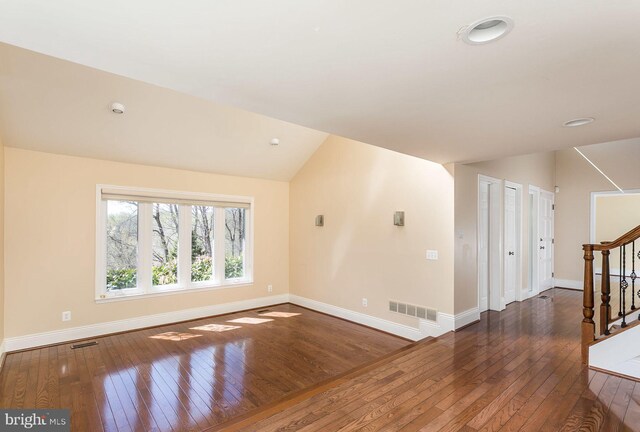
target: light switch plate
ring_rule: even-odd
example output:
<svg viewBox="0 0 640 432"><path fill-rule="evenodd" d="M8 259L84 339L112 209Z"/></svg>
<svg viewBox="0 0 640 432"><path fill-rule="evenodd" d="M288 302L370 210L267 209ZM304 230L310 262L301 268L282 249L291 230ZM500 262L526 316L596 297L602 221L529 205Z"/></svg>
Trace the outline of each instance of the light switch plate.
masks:
<svg viewBox="0 0 640 432"><path fill-rule="evenodd" d="M438 260L438 251L436 250L427 250L426 253L426 259L429 260Z"/></svg>

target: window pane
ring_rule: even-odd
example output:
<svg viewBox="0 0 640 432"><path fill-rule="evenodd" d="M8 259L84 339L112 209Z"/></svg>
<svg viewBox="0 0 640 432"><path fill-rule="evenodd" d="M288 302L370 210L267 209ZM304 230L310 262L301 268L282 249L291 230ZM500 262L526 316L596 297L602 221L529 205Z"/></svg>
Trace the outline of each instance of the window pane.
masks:
<svg viewBox="0 0 640 432"><path fill-rule="evenodd" d="M225 208L225 278L234 278L243 277L245 273L245 242L246 210L243 208Z"/></svg>
<svg viewBox="0 0 640 432"><path fill-rule="evenodd" d="M135 288L137 284L137 266L138 224L138 204L134 202L108 200L107 205L106 242L106 284L107 290L119 290L127 288Z"/></svg>
<svg viewBox="0 0 640 432"><path fill-rule="evenodd" d="M191 279L193 282L213 280L214 272L213 257L214 223L214 207L208 206L192 206L192 223L191 236L192 240L191 263Z"/></svg>
<svg viewBox="0 0 640 432"><path fill-rule="evenodd" d="M177 268L179 220L178 205L172 204L154 203L152 212L153 222L153 232L152 243L153 247L152 282L154 286L174 284L178 283L177 276Z"/></svg>

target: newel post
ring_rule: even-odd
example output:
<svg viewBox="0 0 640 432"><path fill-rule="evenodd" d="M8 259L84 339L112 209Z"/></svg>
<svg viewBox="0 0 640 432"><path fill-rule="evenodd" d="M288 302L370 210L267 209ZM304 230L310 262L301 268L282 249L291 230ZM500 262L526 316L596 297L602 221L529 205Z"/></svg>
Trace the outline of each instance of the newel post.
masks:
<svg viewBox="0 0 640 432"><path fill-rule="evenodd" d="M583 317L581 328L582 338L582 362L588 364L588 354L589 344L595 340L595 324L593 320L594 312L594 293L593 264L594 256L593 254L594 246L590 244L583 245L584 257L584 280L583 303Z"/></svg>
<svg viewBox="0 0 640 432"><path fill-rule="evenodd" d="M601 292L600 321L600 335L609 335L609 320L611 315L610 304L610 267L609 260L610 250L602 250L602 269Z"/></svg>

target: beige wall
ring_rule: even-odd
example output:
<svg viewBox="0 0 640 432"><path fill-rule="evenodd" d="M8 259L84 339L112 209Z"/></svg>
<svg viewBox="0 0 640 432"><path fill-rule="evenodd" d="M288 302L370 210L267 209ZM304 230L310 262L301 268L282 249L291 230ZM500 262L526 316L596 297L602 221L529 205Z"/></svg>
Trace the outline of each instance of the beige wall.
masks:
<svg viewBox="0 0 640 432"><path fill-rule="evenodd" d="M5 222L7 227L5 239L6 261L5 286L6 338L79 326L266 296L268 283L273 285L273 295L289 292L288 279L289 183L201 173L49 154L6 147ZM250 196L255 197L255 246L254 285L101 304L94 302L96 187L98 183ZM72 322L61 322L61 311L72 311Z"/></svg>
<svg viewBox="0 0 640 432"><path fill-rule="evenodd" d="M556 235L555 264L556 278L579 281L583 279L582 245L590 242L590 212L591 192L611 191L616 189L612 185L573 149L557 151L556 159L557 183L561 190L556 197ZM640 171L637 166L640 155L640 142L623 141L624 142L593 145L579 148L602 169L624 190L640 189ZM640 218L636 216L636 227L640 222Z"/></svg>
<svg viewBox="0 0 640 432"><path fill-rule="evenodd" d="M640 225L640 193L635 193L624 195L601 195L596 197L595 210L596 215L595 226L595 242L608 241L613 241L625 233Z"/></svg>
<svg viewBox="0 0 640 432"><path fill-rule="evenodd" d="M527 233L529 208L528 186L533 185L552 192L555 184L555 156L554 151L471 164L455 164L455 171L455 312L459 313L477 306L478 273L477 258L477 233L478 179L479 174L523 184L523 234L522 279L523 287L528 285L528 237Z"/></svg>
<svg viewBox="0 0 640 432"><path fill-rule="evenodd" d="M342 138L330 137L295 176L290 185L290 219L291 293L402 324L417 326L417 319L402 316L388 311L388 301L392 299L431 307L446 313L453 313L453 177L443 166L423 160ZM398 210L405 211L406 226L393 226L393 213ZM439 261L426 261L426 249L438 249ZM325 227L315 227L314 220L319 213L325 216ZM368 298L368 307L362 307L362 297Z"/></svg>
<svg viewBox="0 0 640 432"><path fill-rule="evenodd" d="M4 185L5 173L4 154L5 150L0 136L0 346L3 343L5 335L5 287L4 283L5 279L4 274L4 193L5 189Z"/></svg>

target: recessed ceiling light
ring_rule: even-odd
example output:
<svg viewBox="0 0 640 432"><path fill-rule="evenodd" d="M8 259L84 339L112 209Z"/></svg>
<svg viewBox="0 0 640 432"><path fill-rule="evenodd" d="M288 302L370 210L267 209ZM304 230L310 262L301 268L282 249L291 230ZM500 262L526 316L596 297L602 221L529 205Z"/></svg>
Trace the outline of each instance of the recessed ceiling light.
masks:
<svg viewBox="0 0 640 432"><path fill-rule="evenodd" d="M125 107L122 103L116 102L115 102L111 104L111 111L116 114L123 114L125 111Z"/></svg>
<svg viewBox="0 0 640 432"><path fill-rule="evenodd" d="M472 45L476 45L488 43L502 38L512 30L514 24L512 18L505 16L495 16L482 19L462 28L458 33L459 37L465 42Z"/></svg>
<svg viewBox="0 0 640 432"><path fill-rule="evenodd" d="M565 127L577 127L589 124L595 121L595 119L590 117L585 117L587 118L579 118L567 121L562 125Z"/></svg>
<svg viewBox="0 0 640 432"><path fill-rule="evenodd" d="M271 138L270 145L275 146L279 145L280 141L278 138L273 138L272 140Z"/></svg>

